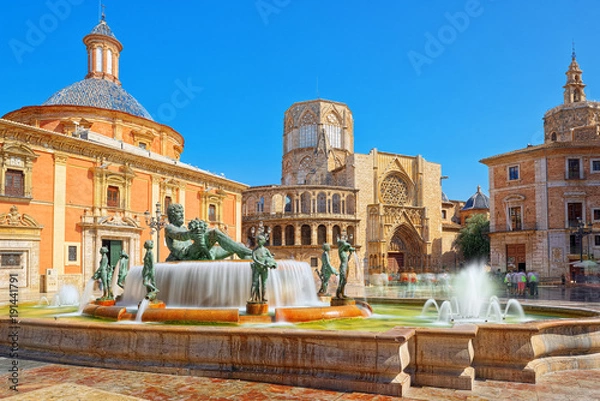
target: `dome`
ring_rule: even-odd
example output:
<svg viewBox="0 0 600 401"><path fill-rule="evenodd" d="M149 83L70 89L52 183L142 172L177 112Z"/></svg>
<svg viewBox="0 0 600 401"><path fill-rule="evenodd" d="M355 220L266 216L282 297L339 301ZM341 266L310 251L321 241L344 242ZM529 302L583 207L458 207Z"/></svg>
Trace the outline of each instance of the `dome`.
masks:
<svg viewBox="0 0 600 401"><path fill-rule="evenodd" d="M461 210L485 209L489 209L489 197L481 192L481 188L479 185L476 193L468 199L464 206Z"/></svg>
<svg viewBox="0 0 600 401"><path fill-rule="evenodd" d="M95 107L100 108L120 111L148 119L153 120L145 108L132 96L116 83L103 79L89 78L77 82L62 89L52 95L43 105L69 105Z"/></svg>
<svg viewBox="0 0 600 401"><path fill-rule="evenodd" d="M89 35L96 34L97 34L111 37L115 39L116 39L116 37L110 28L106 23L104 19L102 19L92 30Z"/></svg>

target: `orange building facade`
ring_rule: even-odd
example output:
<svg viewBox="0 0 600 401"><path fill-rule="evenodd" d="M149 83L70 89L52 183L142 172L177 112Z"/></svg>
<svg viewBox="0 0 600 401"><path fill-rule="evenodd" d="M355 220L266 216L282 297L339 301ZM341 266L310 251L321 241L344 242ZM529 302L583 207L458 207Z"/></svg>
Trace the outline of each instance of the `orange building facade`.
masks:
<svg viewBox="0 0 600 401"><path fill-rule="evenodd" d="M121 87L119 79L119 62L122 46L103 19L84 39L88 54L88 72L85 78L55 93L43 105L25 107L7 114L0 120L0 282L7 289L11 273L17 275L21 300L39 300L42 295L53 295L63 284L72 284L81 290L98 266L101 246L109 247L109 264L115 265L122 249L130 255L130 266L139 265L142 261L144 240L158 238L147 225L144 212L149 211L155 218L158 203L162 215L166 214L166 206L171 203L184 204L187 219L198 217L228 233L231 237L239 242L241 235L241 193L247 186L186 164L179 161L185 145L183 136L168 126L155 122L143 107ZM161 235L160 243L155 248L162 262L169 255Z"/></svg>

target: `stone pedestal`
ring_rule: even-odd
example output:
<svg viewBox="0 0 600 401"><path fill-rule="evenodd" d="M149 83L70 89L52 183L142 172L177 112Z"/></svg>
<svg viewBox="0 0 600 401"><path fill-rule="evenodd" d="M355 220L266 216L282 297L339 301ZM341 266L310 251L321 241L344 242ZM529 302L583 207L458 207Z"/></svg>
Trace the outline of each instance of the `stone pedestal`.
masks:
<svg viewBox="0 0 600 401"><path fill-rule="evenodd" d="M268 303L252 303L248 302L246 306L246 313L249 315L263 315L268 314Z"/></svg>
<svg viewBox="0 0 600 401"><path fill-rule="evenodd" d="M320 301L326 303L330 303L332 298L330 294L317 294L318 297Z"/></svg>
<svg viewBox="0 0 600 401"><path fill-rule="evenodd" d="M336 298L331 298L331 302L330 305L333 306L334 306L355 305L356 303L354 299L350 298L342 298L344 299Z"/></svg>
<svg viewBox="0 0 600 401"><path fill-rule="evenodd" d="M115 300L102 300L98 299L92 303L96 304L94 305L105 306L113 306L117 303L116 302Z"/></svg>

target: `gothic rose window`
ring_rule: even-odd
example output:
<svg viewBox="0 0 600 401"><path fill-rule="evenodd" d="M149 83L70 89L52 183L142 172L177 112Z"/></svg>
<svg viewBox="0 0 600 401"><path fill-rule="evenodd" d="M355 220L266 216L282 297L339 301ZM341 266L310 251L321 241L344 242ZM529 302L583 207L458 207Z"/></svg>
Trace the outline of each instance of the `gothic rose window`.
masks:
<svg viewBox="0 0 600 401"><path fill-rule="evenodd" d="M383 180L380 187L380 195L383 202L387 204L400 206L405 204L408 200L408 191L406 183L402 179L396 175L390 175Z"/></svg>

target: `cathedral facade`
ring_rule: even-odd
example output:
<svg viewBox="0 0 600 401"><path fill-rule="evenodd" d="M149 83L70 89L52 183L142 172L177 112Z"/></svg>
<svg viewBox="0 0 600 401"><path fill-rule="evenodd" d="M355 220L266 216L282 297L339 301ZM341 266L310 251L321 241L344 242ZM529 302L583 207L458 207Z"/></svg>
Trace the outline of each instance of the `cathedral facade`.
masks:
<svg viewBox="0 0 600 401"><path fill-rule="evenodd" d="M243 192L242 232L250 245L260 222L271 231L271 249L278 258L293 258L309 262L314 267L320 266L319 262L323 243L332 244L332 262L338 263L335 247L338 238L347 238L357 250L353 268L350 272L351 283L372 272L395 272L412 268L418 271L437 270L458 260L453 252L453 242L459 227L457 202L448 200L441 190L441 165L426 161L422 156L409 156L373 150L367 154L354 153L354 128L352 111L343 103L319 99L293 104L283 115L283 148L281 185L251 187Z"/></svg>
<svg viewBox="0 0 600 401"><path fill-rule="evenodd" d="M581 272L572 265L584 259L597 259L600 255L600 103L586 99L581 71L574 53L566 75L563 103L547 111L544 116L544 143L487 158L481 161L489 167L490 191L491 261L493 266L503 269L536 270L542 275L557 278L563 275L573 278Z"/></svg>
<svg viewBox="0 0 600 401"><path fill-rule="evenodd" d="M234 239L241 241L241 193L247 186L180 162L180 156L184 149L184 137L170 127L156 122L138 101L123 89L119 77L120 54L123 47L103 18L83 40L88 53L86 78L57 92L41 105L24 107L4 115L0 123L0 283L6 289L13 273L18 279L20 301L39 300L41 294L52 296L62 284L72 284L81 290L98 266L101 246L109 247L109 263L114 267L122 250L129 254L131 266L141 264L144 240L158 238L148 227L145 211L161 220L169 203L183 203L188 219L198 217L225 231ZM161 240L155 247L163 262L169 251Z"/></svg>

